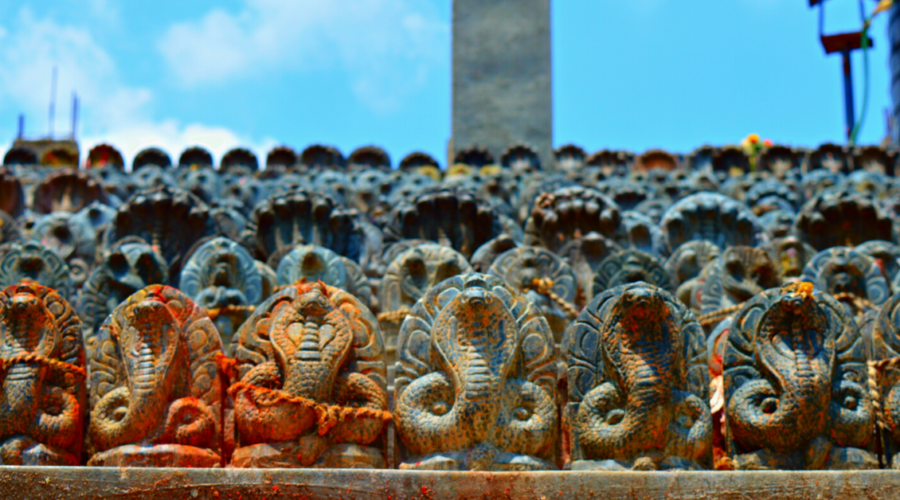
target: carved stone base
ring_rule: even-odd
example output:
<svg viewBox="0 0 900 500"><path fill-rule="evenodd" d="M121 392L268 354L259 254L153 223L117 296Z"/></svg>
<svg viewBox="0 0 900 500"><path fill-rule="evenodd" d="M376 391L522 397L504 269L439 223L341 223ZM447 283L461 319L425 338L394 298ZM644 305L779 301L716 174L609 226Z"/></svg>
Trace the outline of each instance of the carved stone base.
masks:
<svg viewBox="0 0 900 500"><path fill-rule="evenodd" d="M293 441L279 443L251 445L237 449L232 458L232 467L239 468L299 468L303 467L318 468L385 468L386 464L383 453L376 448L349 444L342 444L333 446L326 450L311 464L304 464L300 452L301 447L300 443Z"/></svg>
<svg viewBox="0 0 900 500"><path fill-rule="evenodd" d="M576 471L633 471L680 470L702 471L708 469L692 461L677 457L643 457L636 460L630 461L607 459L609 460L577 460L572 462L571 466L571 470Z"/></svg>
<svg viewBox="0 0 900 500"><path fill-rule="evenodd" d="M94 455L88 462L88 466L139 467L218 467L222 463L219 455L209 450L185 445L166 445L148 446L124 445Z"/></svg>
<svg viewBox="0 0 900 500"><path fill-rule="evenodd" d="M70 466L79 465L78 457L64 450L37 442L27 437L19 436L7 440L0 445L0 465L43 466Z"/></svg>
<svg viewBox="0 0 900 500"><path fill-rule="evenodd" d="M530 456L503 452L492 446L481 445L465 451L439 453L417 458L412 458L400 464L398 469L405 470L417 470L474 471L530 471L555 470L556 466L551 462Z"/></svg>
<svg viewBox="0 0 900 500"><path fill-rule="evenodd" d="M770 450L763 450L737 455L733 458L737 470L855 470L875 469L879 468L877 456L873 453L859 448L847 447L833 447L823 439L818 439L813 441L805 452L785 453L776 453Z"/></svg>

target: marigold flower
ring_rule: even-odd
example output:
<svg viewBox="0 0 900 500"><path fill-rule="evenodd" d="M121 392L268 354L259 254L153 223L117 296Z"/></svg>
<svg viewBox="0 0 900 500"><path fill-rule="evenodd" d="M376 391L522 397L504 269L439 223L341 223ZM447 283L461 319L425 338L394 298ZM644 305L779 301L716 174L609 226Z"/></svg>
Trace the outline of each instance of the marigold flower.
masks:
<svg viewBox="0 0 900 500"><path fill-rule="evenodd" d="M747 138L751 144L755 144L759 142L760 138L758 134L754 133L750 134L749 134Z"/></svg>

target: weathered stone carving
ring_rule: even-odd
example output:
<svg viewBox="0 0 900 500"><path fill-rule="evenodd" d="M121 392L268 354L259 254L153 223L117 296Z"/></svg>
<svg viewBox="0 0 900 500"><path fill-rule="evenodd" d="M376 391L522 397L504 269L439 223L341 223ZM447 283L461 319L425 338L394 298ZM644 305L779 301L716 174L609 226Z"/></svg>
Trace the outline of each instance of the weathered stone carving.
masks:
<svg viewBox="0 0 900 500"><path fill-rule="evenodd" d="M46 248L50 249L66 262L70 272L70 277L75 287L80 287L87 278L90 269L94 262L98 237L93 228L85 218L77 218L71 212L56 212L42 216L37 219L31 233L31 238L38 241Z"/></svg>
<svg viewBox="0 0 900 500"><path fill-rule="evenodd" d="M797 281L800 277L806 264L815 256L816 252L811 246L804 242L793 236L786 236L771 241L763 247L769 254L771 259L775 263L780 278L783 284Z"/></svg>
<svg viewBox="0 0 900 500"><path fill-rule="evenodd" d="M128 237L117 243L102 254L101 260L88 277L81 292L78 308L79 314L88 330L85 341L90 344L93 333L117 306L133 294L150 285L167 283L168 268L164 259L147 243L136 237Z"/></svg>
<svg viewBox="0 0 900 500"><path fill-rule="evenodd" d="M59 211L72 212L77 212L96 201L105 201L106 197L103 189L99 183L88 173L73 169L66 168L52 173L42 179L35 189L32 207L37 213L46 214Z"/></svg>
<svg viewBox="0 0 900 500"><path fill-rule="evenodd" d="M7 287L0 292L0 465L79 465L86 408L85 361L80 322L71 306L54 290L32 283L23 283Z"/></svg>
<svg viewBox="0 0 900 500"><path fill-rule="evenodd" d="M538 306L549 324L557 343L561 341L567 325L577 313L575 306L577 291L577 280L570 266L559 256L541 247L523 246L508 251L500 255L491 266L487 274L499 277L505 280L507 284L525 294L530 301Z"/></svg>
<svg viewBox="0 0 900 500"><path fill-rule="evenodd" d="M580 187L563 187L551 192L545 192L536 198L525 229L525 245L542 246L556 253L568 241L585 235L593 231L612 239L618 243L627 240L622 225L622 214L618 205L607 196L596 190Z"/></svg>
<svg viewBox="0 0 900 500"><path fill-rule="evenodd" d="M713 430L707 399L709 380L703 331L690 310L661 288L643 283L635 283L617 287L600 294L581 313L567 331L565 344L569 385L569 402L566 410L571 438L573 470L598 469L612 470L631 469L702 469L710 466Z"/></svg>
<svg viewBox="0 0 900 500"><path fill-rule="evenodd" d="M877 468L877 459L868 449L873 434L874 416L866 388L866 346L853 320L836 300L807 283L801 282L761 293L745 304L735 318L727 338L724 360L724 383L727 451L737 469L822 469Z"/></svg>
<svg viewBox="0 0 900 500"><path fill-rule="evenodd" d="M169 282L176 283L189 251L196 242L213 234L215 230L207 205L191 194L182 190L162 186L153 190L140 192L131 197L126 203L119 207L114 220L104 235L104 247L109 250L118 241L128 236L136 236L150 244L165 259L169 269Z"/></svg>
<svg viewBox="0 0 900 500"><path fill-rule="evenodd" d="M463 256L450 247L429 243L411 248L397 256L390 264L384 274L379 291L379 303L382 313L378 317L385 340L388 361L393 362L396 351L396 341L403 319L408 312L430 289L446 279L458 275L472 272L472 268Z"/></svg>
<svg viewBox="0 0 900 500"><path fill-rule="evenodd" d="M666 248L671 252L687 241L696 240L706 240L721 248L740 245L754 246L761 242L762 228L757 218L747 206L729 197L717 193L703 192L686 197L674 204L663 217L660 223Z"/></svg>
<svg viewBox="0 0 900 500"><path fill-rule="evenodd" d="M8 214L0 209L0 244L2 244L20 240L22 236L15 220Z"/></svg>
<svg viewBox="0 0 900 500"><path fill-rule="evenodd" d="M106 466L207 467L219 465L222 433L221 416L221 384L214 356L222 352L222 345L215 328L203 310L177 289L153 284L137 292L116 308L98 332L95 344L88 348L91 413L88 431L91 456L88 465Z"/></svg>
<svg viewBox="0 0 900 500"><path fill-rule="evenodd" d="M722 250L710 242L699 240L694 240L681 244L665 262L664 266L673 280L672 284L675 288L675 295L684 305L691 305L692 297L702 289L698 277L705 266L720 256Z"/></svg>
<svg viewBox="0 0 900 500"><path fill-rule="evenodd" d="M383 431L387 417L386 375L381 334L374 317L364 304L344 291L318 283L303 283L290 286L271 297L261 305L240 330L236 353L237 379L229 391L235 401L235 422L239 447L233 456L233 465L239 467L315 467L338 468L362 467L381 468L385 466Z"/></svg>
<svg viewBox="0 0 900 500"><path fill-rule="evenodd" d="M327 285L347 291L359 299L368 307L371 303L371 289L366 278L358 264L326 248L313 245L303 245L295 248L282 258L278 264L277 270L278 284L282 286L294 284L304 279L308 282L321 281Z"/></svg>
<svg viewBox="0 0 900 500"><path fill-rule="evenodd" d="M430 290L416 305L403 324L399 339L394 414L399 436L407 454L400 465L401 469L489 470L530 470L553 469L557 429L557 405L555 350L551 332L542 314L525 296L496 277L473 273L448 279Z"/></svg>
<svg viewBox="0 0 900 500"><path fill-rule="evenodd" d="M884 426L885 452L888 464L894 469L900 469L900 457L897 452L900 448L900 368L894 363L889 363L878 374L878 388L880 392L879 402L883 413L878 417ZM868 323L874 362L900 357L900 294L895 294L886 301L879 310L868 311L860 323L861 331L867 332L863 325Z"/></svg>
<svg viewBox="0 0 900 500"><path fill-rule="evenodd" d="M766 289L780 287L778 271L768 254L762 249L738 246L726 249L722 256L707 265L701 273L699 280L702 285L698 304L692 301L692 307L700 310L702 317L721 311L726 311L749 300ZM703 325L708 330L715 326L716 320Z"/></svg>
<svg viewBox="0 0 900 500"><path fill-rule="evenodd" d="M635 249L626 249L609 256L601 262L595 273L593 281L593 295L596 296L605 291L627 283L645 282L659 287L669 292L673 291L672 278L670 274L660 261L652 255Z"/></svg>
<svg viewBox="0 0 900 500"><path fill-rule="evenodd" d="M464 189L435 188L425 190L417 195L399 203L391 214L391 224L385 231L390 240L409 239L425 239L451 247L467 258L471 257L477 248L503 232L499 214L487 201L479 199L472 193Z"/></svg>
<svg viewBox="0 0 900 500"><path fill-rule="evenodd" d="M26 205L26 197L21 182L12 170L7 168L0 168L0 209L15 218L20 216L25 211Z"/></svg>
<svg viewBox="0 0 900 500"><path fill-rule="evenodd" d="M622 228L624 233L623 246L636 249L654 256L660 255L660 251L663 247L663 238L662 233L657 224L648 217L635 211L625 211L622 215Z"/></svg>
<svg viewBox="0 0 900 500"><path fill-rule="evenodd" d="M861 314L870 309L880 307L890 297L890 290L887 282L873 259L851 247L834 247L818 253L807 263L803 271L802 280L814 283L816 287L833 296L844 304L850 314Z"/></svg>
<svg viewBox="0 0 900 500"><path fill-rule="evenodd" d="M578 282L579 297L577 303L582 304L589 303L593 297L593 282L596 271L604 260L611 255L621 251L621 247L613 241L593 231L581 237L573 239L568 242L558 250L557 254L566 259L575 274Z"/></svg>
<svg viewBox="0 0 900 500"><path fill-rule="evenodd" d="M555 165L558 170L565 171L577 171L582 169L585 165L585 161L587 154L585 150L579 146L574 144L566 144L555 149L554 152Z"/></svg>
<svg viewBox="0 0 900 500"><path fill-rule="evenodd" d="M43 246L40 242L33 241L11 242L0 245L0 287L7 287L23 281L32 281L57 291L64 298L69 299L74 297L75 288L69 275L70 271L64 261L52 250Z"/></svg>
<svg viewBox="0 0 900 500"><path fill-rule="evenodd" d="M752 208L754 208L771 203L780 203L777 199L787 204L786 208L796 211L800 206L802 202L801 196L783 183L773 179L767 179L752 185L747 191L744 198L744 202Z"/></svg>
<svg viewBox="0 0 900 500"><path fill-rule="evenodd" d="M893 222L887 213L879 207L875 201L867 196L849 191L839 189L821 192L806 202L798 215L793 228L793 233L819 251L835 246L855 246L870 240L878 240L895 241Z"/></svg>
<svg viewBox="0 0 900 500"><path fill-rule="evenodd" d="M232 351L232 337L249 316L254 306L263 301L263 280L255 261L247 250L232 240L222 237L217 237L203 244L190 256L181 273L179 285L182 292L208 311L223 341L227 353Z"/></svg>
<svg viewBox="0 0 900 500"><path fill-rule="evenodd" d="M365 241L357 220L358 212L354 209L346 209L329 196L301 189L274 194L255 208L243 233L244 241L247 246L254 249L256 258L265 262L269 257L277 252L286 253L295 246L305 244L324 246L357 262L364 251Z"/></svg>
<svg viewBox="0 0 900 500"><path fill-rule="evenodd" d="M900 246L887 241L871 240L856 247L856 250L874 259L882 274L889 283L893 284L895 278L900 270ZM898 289L892 286L893 291Z"/></svg>
<svg viewBox="0 0 900 500"><path fill-rule="evenodd" d="M797 216L796 212L785 210L780 208L776 208L766 212L759 217L760 223L766 234L770 240L783 238L787 236L791 235L793 224Z"/></svg>
<svg viewBox="0 0 900 500"><path fill-rule="evenodd" d="M485 273L500 255L520 245L514 238L507 234L502 234L497 237L489 241L477 249L470 260L472 267L476 272Z"/></svg>

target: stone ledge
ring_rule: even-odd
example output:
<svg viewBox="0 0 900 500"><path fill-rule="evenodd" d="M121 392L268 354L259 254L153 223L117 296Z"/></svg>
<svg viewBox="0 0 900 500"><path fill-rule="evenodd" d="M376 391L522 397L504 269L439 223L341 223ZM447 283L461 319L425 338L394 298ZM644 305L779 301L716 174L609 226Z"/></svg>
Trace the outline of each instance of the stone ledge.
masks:
<svg viewBox="0 0 900 500"><path fill-rule="evenodd" d="M403 471L394 470L236 469L114 468L80 467L7 467L0 467L0 498L9 499L189 499L361 499L367 500L442 499L544 499L573 498L686 499L713 498L766 500L849 498L887 499L900 497L900 473L892 471L742 472L542 472L518 473Z"/></svg>

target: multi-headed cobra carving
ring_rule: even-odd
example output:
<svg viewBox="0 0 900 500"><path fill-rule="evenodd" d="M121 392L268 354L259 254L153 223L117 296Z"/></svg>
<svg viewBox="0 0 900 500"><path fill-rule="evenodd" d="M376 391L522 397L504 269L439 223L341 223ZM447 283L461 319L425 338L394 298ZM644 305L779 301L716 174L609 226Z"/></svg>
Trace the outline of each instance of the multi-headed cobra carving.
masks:
<svg viewBox="0 0 900 500"><path fill-rule="evenodd" d="M852 318L837 301L805 281L761 293L745 304L735 317L727 339L723 363L727 452L738 469L818 469L877 468L876 456L868 450L872 440L874 416L866 387L867 347Z"/></svg>
<svg viewBox="0 0 900 500"><path fill-rule="evenodd" d="M561 341L567 324L577 312L574 308L577 292L577 280L570 266L559 256L541 247L523 246L508 251L497 257L487 273L502 278L511 286L526 294L528 298L540 308L548 322L557 342Z"/></svg>
<svg viewBox="0 0 900 500"><path fill-rule="evenodd" d="M410 248L401 253L390 263L381 280L379 302L382 312L379 319L385 339L389 361L395 360L396 342L402 320L405 315L427 291L446 279L461 274L470 273L472 269L465 257L451 248L437 244L427 243ZM397 317L386 317L393 313Z"/></svg>
<svg viewBox="0 0 900 500"><path fill-rule="evenodd" d="M883 412L879 419L884 426L885 439L888 445L886 449L893 453L887 454L888 462L893 469L900 469L900 458L897 450L900 450L900 368L894 363L888 363L881 373L878 382L879 396L879 402ZM861 323L871 323L871 337L873 360L879 361L897 358L900 354L900 305L900 294L895 294L886 301L878 311L869 311Z"/></svg>
<svg viewBox="0 0 900 500"><path fill-rule="evenodd" d="M236 354L236 377L229 391L235 405L235 423L239 447L233 456L233 465L240 467L385 467L382 433L387 419L386 373L383 352L383 342L377 321L363 303L345 291L318 283L297 283L279 292L260 305L240 330Z"/></svg>
<svg viewBox="0 0 900 500"><path fill-rule="evenodd" d="M803 271L802 279L813 283L819 288L842 302L851 314L861 314L884 303L890 296L889 284L882 275L879 267L871 257L850 247L833 247L818 253L807 263Z"/></svg>
<svg viewBox="0 0 900 500"><path fill-rule="evenodd" d="M213 320L228 351L230 349L232 336L249 316L249 311L263 299L263 278L257 267L256 262L247 250L232 240L222 237L217 237L201 245L190 257L181 272L180 281L180 289L201 307L215 311L216 316Z"/></svg>
<svg viewBox="0 0 900 500"><path fill-rule="evenodd" d="M763 232L758 219L747 206L740 202L719 193L701 192L682 199L669 208L660 222L665 246L668 252L673 251L685 242L695 240L706 240L721 248L739 245L755 245L761 242Z"/></svg>
<svg viewBox="0 0 900 500"><path fill-rule="evenodd" d="M700 284L698 278L704 267L721 255L721 249L712 243L701 240L694 240L683 243L669 256L664 265L672 280L672 284L675 288L675 295L683 304L691 305L691 299L699 290Z"/></svg>
<svg viewBox="0 0 900 500"><path fill-rule="evenodd" d="M761 249L749 247L732 247L726 249L721 256L708 264L701 273L699 279L702 283L699 295L692 298L692 307L699 310L703 316L734 307L747 301L763 291L780 285L777 269L768 254ZM715 326L715 323L710 323L707 327Z"/></svg>
<svg viewBox="0 0 900 500"><path fill-rule="evenodd" d="M279 285L284 286L290 285L303 280L310 282L321 281L327 285L345 290L358 298L368 307L371 301L371 289L359 265L347 258L339 255L324 247L312 245L302 245L296 247L285 255L279 262L276 271Z"/></svg>
<svg viewBox="0 0 900 500"><path fill-rule="evenodd" d="M628 248L609 256L600 263L594 275L593 282L593 295L596 296L607 290L621 285L643 281L652 284L668 291L672 291L672 278L669 272L657 258L652 255L632 248Z"/></svg>
<svg viewBox="0 0 900 500"><path fill-rule="evenodd" d="M81 292L78 308L79 314L86 327L85 341L87 345L93 342L95 331L116 307L133 294L149 285L167 283L168 267L163 257L144 241L136 237L128 237L115 244L101 255L98 263L87 279Z"/></svg>
<svg viewBox="0 0 900 500"><path fill-rule="evenodd" d="M645 283L634 283L617 287L598 295L579 315L566 334L567 363L569 382L569 402L566 410L571 434L573 469L639 469L708 468L712 447L712 420L706 400L709 380L703 331L690 311L665 290Z"/></svg>
<svg viewBox="0 0 900 500"><path fill-rule="evenodd" d="M88 431L91 456L88 465L206 467L219 465L223 434L221 385L215 357L222 352L222 343L213 324L203 310L178 290L160 285L151 285L137 292L116 308L100 328L95 343L88 348L91 411Z"/></svg>
<svg viewBox="0 0 900 500"><path fill-rule="evenodd" d="M79 465L86 407L85 359L81 333L81 323L71 306L54 290L32 283L22 283L0 290L0 465Z"/></svg>
<svg viewBox="0 0 900 500"><path fill-rule="evenodd" d="M70 277L70 271L64 260L51 249L36 241L15 241L0 245L0 287L5 287L13 285L25 280L32 281L55 290L68 300L74 297L75 288Z"/></svg>
<svg viewBox="0 0 900 500"><path fill-rule="evenodd" d="M529 470L554 469L557 426L557 402L555 352L552 334L542 314L525 296L496 277L473 273L451 278L432 288L416 305L403 323L398 344L399 357L395 387L394 416L400 439L406 452L399 468L416 469L487 470Z"/></svg>

